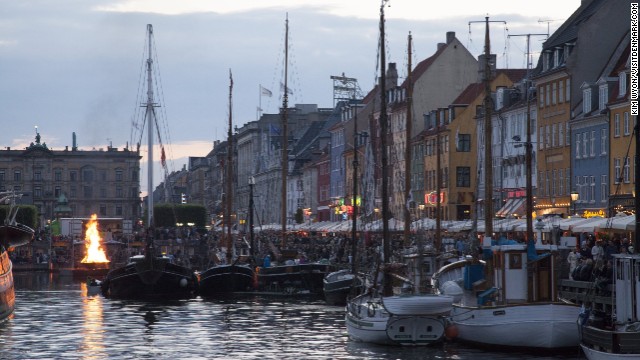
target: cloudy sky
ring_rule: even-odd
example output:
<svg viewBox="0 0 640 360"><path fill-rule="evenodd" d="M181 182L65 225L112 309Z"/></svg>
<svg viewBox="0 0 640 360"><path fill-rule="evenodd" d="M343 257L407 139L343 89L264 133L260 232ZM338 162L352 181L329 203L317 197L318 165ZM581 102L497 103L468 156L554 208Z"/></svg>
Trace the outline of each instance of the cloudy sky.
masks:
<svg viewBox="0 0 640 360"><path fill-rule="evenodd" d="M204 156L211 150L213 140L225 140L229 115L228 106L229 69L234 73L233 122L239 126L255 119L258 104L268 113L276 113L282 102L280 87L283 77L285 18L289 18L289 85L293 92L288 104L313 103L325 108L333 106L332 74L357 78L360 87L365 93L373 87L377 72L378 25L380 1L368 0L66 0L0 0L0 126L0 147L23 148L35 138L35 125L49 147L58 151L71 144L74 131L80 149L105 148L108 144L121 148L132 139L132 119L138 111L139 81L145 56L146 24L152 24L163 92L156 96L166 117L169 139L165 139L172 171L181 168L188 156ZM385 9L387 40L387 62L397 62L401 77L406 75L408 33L413 35L412 63L416 64L434 53L438 42L444 42L446 31L455 31L458 38L476 56L483 51L484 25L469 21L483 21L486 15L492 20L508 22L491 24L492 52L498 54L498 67L526 68L526 37L510 35L553 32L580 5L580 0L493 0L489 1L463 0L446 2L391 0ZM530 42L535 58L544 37L536 36ZM259 85L273 91L273 97L259 97Z"/></svg>

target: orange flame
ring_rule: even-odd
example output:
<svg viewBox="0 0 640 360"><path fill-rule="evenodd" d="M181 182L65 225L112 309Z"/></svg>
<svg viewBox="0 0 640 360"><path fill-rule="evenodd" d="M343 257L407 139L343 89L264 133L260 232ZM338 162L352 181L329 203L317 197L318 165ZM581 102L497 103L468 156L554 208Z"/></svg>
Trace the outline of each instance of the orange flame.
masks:
<svg viewBox="0 0 640 360"><path fill-rule="evenodd" d="M109 261L106 257L105 251L102 248L100 243L101 239L98 229L97 214L92 214L91 218L86 225L85 244L87 252L86 256L82 259L81 263L108 263Z"/></svg>

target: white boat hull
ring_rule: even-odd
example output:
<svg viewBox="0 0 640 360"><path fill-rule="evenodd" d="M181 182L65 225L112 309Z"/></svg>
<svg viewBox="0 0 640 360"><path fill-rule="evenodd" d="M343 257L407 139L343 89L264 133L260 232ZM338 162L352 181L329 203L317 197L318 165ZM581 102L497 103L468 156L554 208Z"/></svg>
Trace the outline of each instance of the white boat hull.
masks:
<svg viewBox="0 0 640 360"><path fill-rule="evenodd" d="M601 351L596 350L588 347L580 343L580 347L581 347L585 355L588 360L611 360L615 359L636 360L640 360L640 354L624 354L612 353Z"/></svg>
<svg viewBox="0 0 640 360"><path fill-rule="evenodd" d="M549 303L535 303L518 305L486 307L468 307L454 305L452 313L452 321L456 326L459 339L465 341L479 344L526 348L554 349L576 347L580 343L576 319L580 311L579 307L567 304Z"/></svg>
<svg viewBox="0 0 640 360"><path fill-rule="evenodd" d="M383 303L387 311L392 314L401 316L412 315L449 315L452 309L453 299L451 296L424 294L426 295L408 295L392 296L383 298Z"/></svg>
<svg viewBox="0 0 640 360"><path fill-rule="evenodd" d="M441 341L444 337L445 329L448 325L447 318L450 314L451 308L451 299L449 298L449 311L445 311L446 316L440 314L443 309L441 304L442 300L438 296L428 295L402 296L382 297L365 294L359 296L348 302L345 320L349 337L354 341L371 343L383 345L408 345L412 346L429 345ZM431 301L439 305L430 307L435 309L440 313L432 315L415 313L409 313L409 309L416 308L417 303ZM389 313L387 306L388 301L393 309L401 309L402 315ZM407 306L402 306L402 301ZM424 307L419 311L424 311Z"/></svg>

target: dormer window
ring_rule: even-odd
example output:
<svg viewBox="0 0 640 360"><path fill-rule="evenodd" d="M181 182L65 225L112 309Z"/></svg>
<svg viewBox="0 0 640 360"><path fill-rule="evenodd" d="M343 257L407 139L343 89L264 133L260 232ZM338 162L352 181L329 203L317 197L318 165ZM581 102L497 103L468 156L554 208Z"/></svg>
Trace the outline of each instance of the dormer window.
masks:
<svg viewBox="0 0 640 360"><path fill-rule="evenodd" d="M607 102L608 96L608 86L605 84L599 86L599 100L598 109L601 111L605 109L605 106Z"/></svg>
<svg viewBox="0 0 640 360"><path fill-rule="evenodd" d="M560 66L563 62L563 49L559 47L555 49L554 54L554 65L555 67Z"/></svg>
<svg viewBox="0 0 640 360"><path fill-rule="evenodd" d="M624 97L622 96L626 95L627 87L627 81L626 71L625 73L624 71L619 74L619 89L618 94L619 92L619 97Z"/></svg>
<svg viewBox="0 0 640 360"><path fill-rule="evenodd" d="M592 109L591 100L591 88L588 87L583 89L583 113L586 114L590 113Z"/></svg>

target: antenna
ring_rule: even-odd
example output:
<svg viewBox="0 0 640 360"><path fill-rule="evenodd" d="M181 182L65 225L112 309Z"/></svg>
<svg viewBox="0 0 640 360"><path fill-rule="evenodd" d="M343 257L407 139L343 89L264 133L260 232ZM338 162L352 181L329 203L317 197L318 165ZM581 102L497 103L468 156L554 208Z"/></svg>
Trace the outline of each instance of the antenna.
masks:
<svg viewBox="0 0 640 360"><path fill-rule="evenodd" d="M551 22L560 21L559 19L540 19L539 18L538 23L546 23L547 25L547 32L546 34L547 38L549 37L550 33L550 24Z"/></svg>

